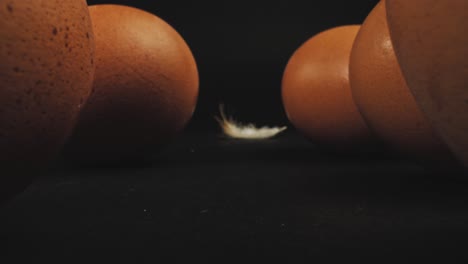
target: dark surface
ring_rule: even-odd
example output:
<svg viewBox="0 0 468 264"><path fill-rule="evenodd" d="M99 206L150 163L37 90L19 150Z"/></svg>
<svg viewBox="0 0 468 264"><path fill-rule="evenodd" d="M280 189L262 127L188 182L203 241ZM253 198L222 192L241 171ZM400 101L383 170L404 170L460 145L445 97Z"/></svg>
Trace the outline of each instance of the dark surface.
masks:
<svg viewBox="0 0 468 264"><path fill-rule="evenodd" d="M176 259L195 260L223 256L217 260L236 258L286 258L296 264L299 260L335 259L350 260L355 257L372 260L409 259L440 259L452 264L468 259L465 254L468 237L468 203L467 182L459 178L432 172L417 165L382 153L363 155L337 156L321 152L312 144L291 131L275 139L263 141L246 141L227 139L214 134L190 131L148 162L116 165L112 167L76 167L69 165L58 166L47 175L36 180L27 190L5 204L0 208L0 240L6 244L1 249L7 252L1 256L26 263L48 263L43 261L56 261L62 263L109 263L113 261L129 263L151 262L169 256Z"/></svg>

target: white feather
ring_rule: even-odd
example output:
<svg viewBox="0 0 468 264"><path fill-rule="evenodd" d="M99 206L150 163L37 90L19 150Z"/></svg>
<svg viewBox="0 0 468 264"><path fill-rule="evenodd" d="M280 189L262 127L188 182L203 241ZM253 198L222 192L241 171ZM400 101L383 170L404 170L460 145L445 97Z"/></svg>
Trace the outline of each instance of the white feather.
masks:
<svg viewBox="0 0 468 264"><path fill-rule="evenodd" d="M224 110L224 105L220 104L219 108L221 117L215 117L222 129L225 135L232 138L247 139L266 139L271 138L277 135L287 129L287 126L279 127L269 127L265 126L261 127L257 127L251 123L245 125L240 123L236 121L231 117L226 117Z"/></svg>

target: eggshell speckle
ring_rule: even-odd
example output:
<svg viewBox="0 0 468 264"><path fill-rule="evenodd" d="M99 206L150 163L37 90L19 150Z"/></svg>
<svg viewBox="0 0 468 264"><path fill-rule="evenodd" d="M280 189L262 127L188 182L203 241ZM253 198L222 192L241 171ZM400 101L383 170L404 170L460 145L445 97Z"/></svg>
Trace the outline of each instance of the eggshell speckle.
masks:
<svg viewBox="0 0 468 264"><path fill-rule="evenodd" d="M46 165L58 153L74 127L81 106L90 94L94 69L94 39L87 5L84 0L71 1L53 0L44 1L28 0L6 0L0 2L0 165L0 195L12 192L14 185L24 186L24 177L30 177L37 173L37 169ZM29 169L35 173L24 173Z"/></svg>
<svg viewBox="0 0 468 264"><path fill-rule="evenodd" d="M289 119L298 130L315 142L336 149L345 149L349 147L358 147L365 143L369 143L373 137L365 122L357 109L352 97L349 84L349 59L352 45L360 26L355 25L334 28L323 32L306 41L291 57L284 72L282 84L282 94L284 106Z"/></svg>
<svg viewBox="0 0 468 264"><path fill-rule="evenodd" d="M396 55L409 87L420 107L442 138L467 168L468 166L468 35L466 31L468 23L468 0L446 0L442 1L434 0L393 0L386 2L389 28Z"/></svg>
<svg viewBox="0 0 468 264"><path fill-rule="evenodd" d="M435 133L431 125L424 116L407 86L394 52L389 34L386 16L385 1L381 1L372 11L363 23L357 36L351 53L350 70L350 80L353 97L359 109L370 128L392 148L405 155L424 160L441 160L450 158L450 152Z"/></svg>
<svg viewBox="0 0 468 264"><path fill-rule="evenodd" d="M96 40L96 70L93 93L82 111L78 126L70 143L69 152L76 158L91 161L112 161L130 158L137 158L165 143L183 129L192 116L197 102L199 79L195 60L186 42L171 26L153 14L131 7L116 5L94 5L90 9Z"/></svg>

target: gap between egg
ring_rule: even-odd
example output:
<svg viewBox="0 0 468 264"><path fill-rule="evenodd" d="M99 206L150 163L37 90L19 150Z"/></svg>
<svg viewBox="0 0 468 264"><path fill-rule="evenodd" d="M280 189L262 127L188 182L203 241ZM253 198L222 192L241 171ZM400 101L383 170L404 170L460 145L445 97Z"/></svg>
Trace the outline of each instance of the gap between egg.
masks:
<svg viewBox="0 0 468 264"><path fill-rule="evenodd" d="M254 123L243 124L235 120L231 117L227 117L224 108L224 104L219 104L220 117L215 116L216 121L218 122L223 131L225 135L231 138L242 139L252 139L259 140L271 138L279 134L287 129L287 126L277 127L266 127L268 126L258 127Z"/></svg>

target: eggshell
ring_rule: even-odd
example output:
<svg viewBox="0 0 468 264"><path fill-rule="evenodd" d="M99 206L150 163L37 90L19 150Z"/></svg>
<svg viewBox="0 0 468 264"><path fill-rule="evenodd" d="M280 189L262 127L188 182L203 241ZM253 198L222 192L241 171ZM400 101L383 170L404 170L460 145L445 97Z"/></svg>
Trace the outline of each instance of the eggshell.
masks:
<svg viewBox="0 0 468 264"><path fill-rule="evenodd" d="M386 16L385 1L380 1L368 16L362 25L353 46L350 63L350 81L352 93L357 106L370 128L392 148L406 155L423 160L441 160L450 158L450 152L434 132L433 128L420 109L408 88L395 55L389 34Z"/></svg>
<svg viewBox="0 0 468 264"><path fill-rule="evenodd" d="M74 127L81 106L90 94L94 69L93 63L94 55L94 41L90 19L86 1L82 0L71 1L55 0L40 1L34 0L10 0L0 2L0 168L0 192L8 191L19 170L23 170L41 167L53 158L59 151Z"/></svg>
<svg viewBox="0 0 468 264"><path fill-rule="evenodd" d="M89 7L96 39L96 70L93 93L82 111L78 125L70 144L70 152L74 158L86 161L113 161L132 158L138 158L166 143L183 129L192 116L197 102L199 79L195 60L186 42L171 26L153 14L135 8L118 5L97 5Z"/></svg>
<svg viewBox="0 0 468 264"><path fill-rule="evenodd" d="M467 168L468 166L468 36L466 32L468 21L468 0L446 0L442 1L432 0L393 0L387 2L387 13L390 33L397 57L409 87L419 105L443 139Z"/></svg>
<svg viewBox="0 0 468 264"><path fill-rule="evenodd" d="M357 109L352 97L349 84L349 58L353 42L360 27L358 24L333 28L318 34L307 41L295 51L288 63L283 76L282 85L282 94L283 102L288 118L297 129L312 140L322 145L336 149L345 149L351 147L359 147L372 141L372 135Z"/></svg>

